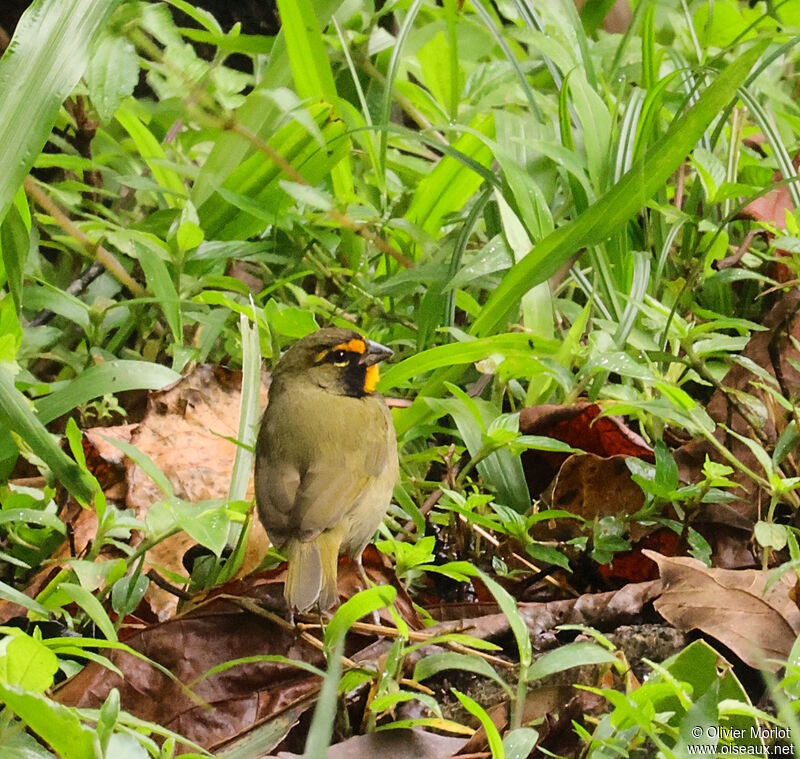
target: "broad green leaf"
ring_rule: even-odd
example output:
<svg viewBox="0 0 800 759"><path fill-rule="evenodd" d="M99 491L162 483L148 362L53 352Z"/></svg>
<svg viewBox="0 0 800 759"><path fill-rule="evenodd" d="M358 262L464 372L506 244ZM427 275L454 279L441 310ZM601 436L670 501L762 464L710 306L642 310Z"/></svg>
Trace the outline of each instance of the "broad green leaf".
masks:
<svg viewBox="0 0 800 759"><path fill-rule="evenodd" d="M526 727L520 727L511 731L505 735L502 741L506 759L526 759L531 753L539 737L538 731L532 728ZM586 5L592 5L591 2Z"/></svg>
<svg viewBox="0 0 800 759"><path fill-rule="evenodd" d="M109 34L102 37L94 48L85 77L88 85L90 98L102 121L107 122L111 120L124 99L132 95L139 78L139 64L135 49L130 40L113 34Z"/></svg>
<svg viewBox="0 0 800 759"><path fill-rule="evenodd" d="M60 704L43 695L29 692L14 686L0 684L0 697L10 711L17 715L27 726L50 746L63 759L97 759L101 756L99 740L94 729L82 723L75 710Z"/></svg>
<svg viewBox="0 0 800 759"><path fill-rule="evenodd" d="M0 643L0 684L16 686L29 691L42 692L51 687L59 665L56 655L39 641L20 631L19 634L11 635Z"/></svg>
<svg viewBox="0 0 800 759"><path fill-rule="evenodd" d="M213 551L215 555L219 557L226 544L230 522L223 507L207 508L186 502L175 502L170 504L172 509L176 516L177 524L191 537L198 543Z"/></svg>
<svg viewBox="0 0 800 759"><path fill-rule="evenodd" d="M14 197L48 138L63 102L76 86L87 66L91 43L121 0L36 0L22 16L9 46L0 60L0 158L4 168L0 180L0 223L4 219Z"/></svg>

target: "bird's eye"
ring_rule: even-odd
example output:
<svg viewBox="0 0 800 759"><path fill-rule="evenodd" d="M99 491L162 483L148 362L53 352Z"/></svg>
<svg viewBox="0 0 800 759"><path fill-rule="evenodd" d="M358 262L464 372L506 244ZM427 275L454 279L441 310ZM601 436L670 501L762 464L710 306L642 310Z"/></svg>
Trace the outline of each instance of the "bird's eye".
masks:
<svg viewBox="0 0 800 759"><path fill-rule="evenodd" d="M347 356L347 351L339 349L330 354L333 362L338 363L346 360Z"/></svg>

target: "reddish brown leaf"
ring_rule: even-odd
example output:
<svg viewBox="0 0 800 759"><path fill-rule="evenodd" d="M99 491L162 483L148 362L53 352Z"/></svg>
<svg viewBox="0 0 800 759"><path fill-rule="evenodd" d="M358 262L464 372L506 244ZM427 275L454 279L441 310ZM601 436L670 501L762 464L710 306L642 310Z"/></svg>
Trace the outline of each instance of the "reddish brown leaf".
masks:
<svg viewBox="0 0 800 759"><path fill-rule="evenodd" d="M680 536L668 528L662 528L641 539L631 551L615 554L612 562L607 565L600 565L599 570L600 574L607 579L622 580L628 582L641 582L657 579L659 575L658 566L643 552L648 549L657 551L663 555L674 556L680 543Z"/></svg>
<svg viewBox="0 0 800 759"><path fill-rule="evenodd" d="M652 450L640 436L628 428L619 417L601 417L601 408L595 403L581 402L568 406L544 405L523 409L520 415L520 430L523 434L548 436L590 453L603 457L618 455L637 456L648 461L654 460ZM536 497L546 489L567 457L567 455L537 451L525 451L521 457L532 496Z"/></svg>

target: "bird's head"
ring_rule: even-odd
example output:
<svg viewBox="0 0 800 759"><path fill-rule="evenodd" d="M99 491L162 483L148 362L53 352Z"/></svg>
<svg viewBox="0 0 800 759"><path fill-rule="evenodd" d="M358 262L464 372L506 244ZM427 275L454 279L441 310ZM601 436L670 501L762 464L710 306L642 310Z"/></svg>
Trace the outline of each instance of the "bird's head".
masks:
<svg viewBox="0 0 800 759"><path fill-rule="evenodd" d="M366 339L355 331L338 328L325 328L309 334L291 346L281 358L275 370L275 379L284 378L288 380L309 382L336 394L361 398L374 392L380 377L377 363L392 356L393 351L383 345Z"/></svg>

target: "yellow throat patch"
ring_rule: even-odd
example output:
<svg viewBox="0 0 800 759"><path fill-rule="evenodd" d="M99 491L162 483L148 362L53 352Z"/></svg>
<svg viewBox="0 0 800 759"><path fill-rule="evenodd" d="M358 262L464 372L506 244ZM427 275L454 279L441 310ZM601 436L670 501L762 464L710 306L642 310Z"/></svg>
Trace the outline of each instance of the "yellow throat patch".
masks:
<svg viewBox="0 0 800 759"><path fill-rule="evenodd" d="M364 391L367 393L373 393L378 385L380 378L380 371L378 365L376 364L367 367L364 385Z"/></svg>

